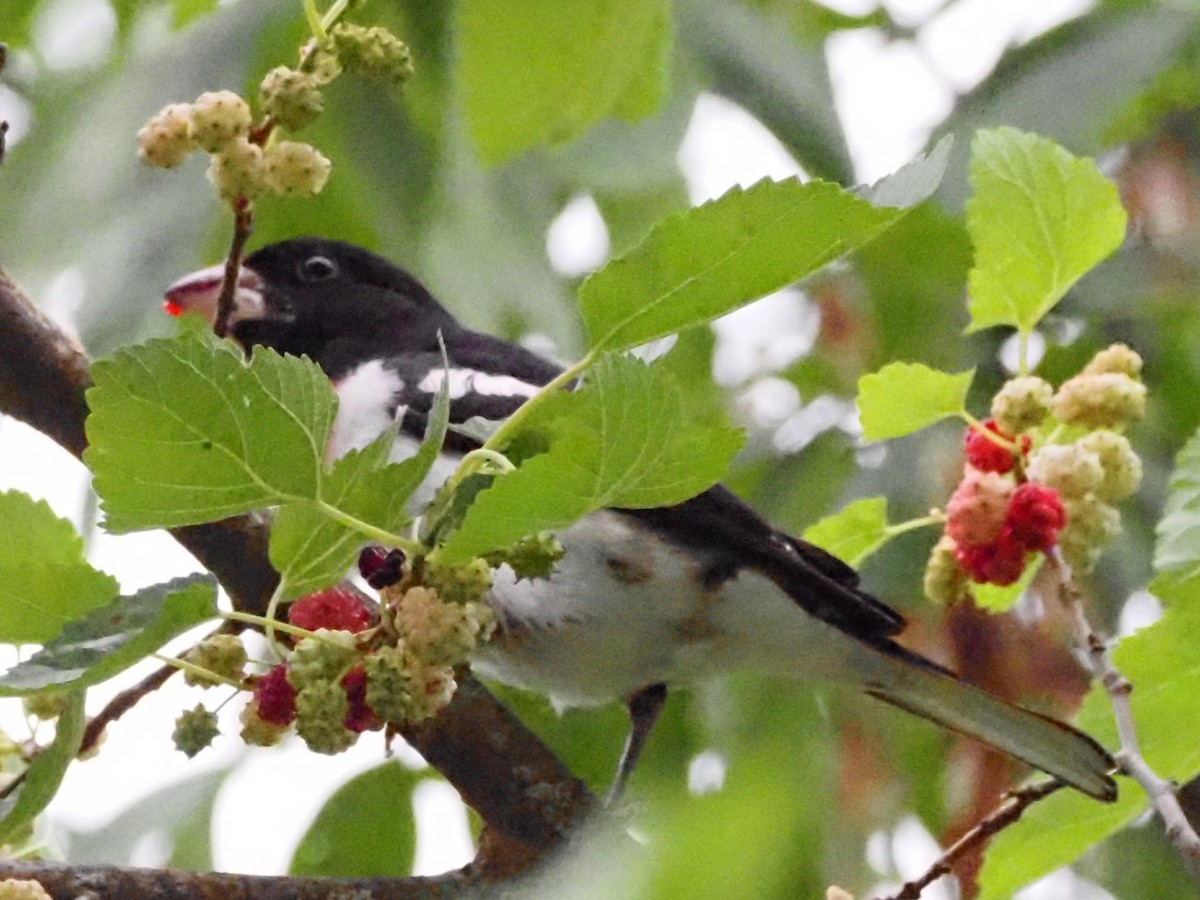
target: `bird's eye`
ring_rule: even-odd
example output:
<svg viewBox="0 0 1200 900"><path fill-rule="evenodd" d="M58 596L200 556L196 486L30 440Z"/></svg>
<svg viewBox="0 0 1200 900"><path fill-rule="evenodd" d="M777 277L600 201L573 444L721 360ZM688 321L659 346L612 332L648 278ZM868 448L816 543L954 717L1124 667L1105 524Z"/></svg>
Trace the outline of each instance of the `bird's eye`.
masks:
<svg viewBox="0 0 1200 900"><path fill-rule="evenodd" d="M329 279L337 274L337 268L334 262L327 257L316 255L303 260L299 266L299 274L302 279L308 281L320 281Z"/></svg>

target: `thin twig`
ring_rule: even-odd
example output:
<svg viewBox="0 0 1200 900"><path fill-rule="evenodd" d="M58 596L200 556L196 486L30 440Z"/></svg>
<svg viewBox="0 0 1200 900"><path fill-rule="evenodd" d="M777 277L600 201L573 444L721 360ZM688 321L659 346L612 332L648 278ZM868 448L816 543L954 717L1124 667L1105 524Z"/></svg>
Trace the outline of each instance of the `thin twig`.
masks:
<svg viewBox="0 0 1200 900"><path fill-rule="evenodd" d="M230 249L225 262L224 278L217 305L217 311L214 323L214 331L218 337L224 337L227 333L230 317L234 309L234 302L244 249L252 231L252 219L251 204L247 199L239 197L233 204L234 216L234 229Z"/></svg>
<svg viewBox="0 0 1200 900"><path fill-rule="evenodd" d="M85 728L78 755L84 756L94 749L104 732L107 726L129 711L142 699L162 686L177 670L174 666L164 665L133 686L115 695L98 714L90 719Z"/></svg>
<svg viewBox="0 0 1200 900"><path fill-rule="evenodd" d="M881 900L918 900L923 890L938 879L951 873L955 864L962 858L979 848L993 836L1017 821L1030 806L1065 786L1063 782L1053 779L1008 792L998 807L959 838L920 877L904 884L899 892Z"/></svg>
<svg viewBox="0 0 1200 900"><path fill-rule="evenodd" d="M1061 600L1073 619L1078 643L1086 652L1086 659L1093 675L1105 689L1112 705L1121 747L1114 756L1121 771L1136 781L1147 793L1155 810L1162 819L1167 837L1185 858L1200 864L1200 838L1186 817L1178 800L1176 785L1158 775L1148 764L1140 750L1131 705L1132 684L1113 664L1105 641L1092 627L1086 616L1081 595L1072 577L1071 570L1057 551L1048 556L1050 564L1059 574L1058 591Z"/></svg>

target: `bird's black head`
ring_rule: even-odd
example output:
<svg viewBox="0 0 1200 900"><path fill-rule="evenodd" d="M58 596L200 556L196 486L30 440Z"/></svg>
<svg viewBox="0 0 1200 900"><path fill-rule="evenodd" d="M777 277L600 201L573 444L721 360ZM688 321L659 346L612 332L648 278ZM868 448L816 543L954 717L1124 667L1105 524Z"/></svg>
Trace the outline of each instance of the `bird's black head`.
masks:
<svg viewBox="0 0 1200 900"><path fill-rule="evenodd" d="M281 352L306 355L318 362L330 377L338 377L366 359L415 351L438 351L437 332L448 333L459 326L412 275L387 260L354 245L317 237L302 237L266 246L246 257L238 283L229 333L247 349L262 344ZM218 266L182 278L167 290L168 309L177 312L196 311L214 320L224 267Z"/></svg>

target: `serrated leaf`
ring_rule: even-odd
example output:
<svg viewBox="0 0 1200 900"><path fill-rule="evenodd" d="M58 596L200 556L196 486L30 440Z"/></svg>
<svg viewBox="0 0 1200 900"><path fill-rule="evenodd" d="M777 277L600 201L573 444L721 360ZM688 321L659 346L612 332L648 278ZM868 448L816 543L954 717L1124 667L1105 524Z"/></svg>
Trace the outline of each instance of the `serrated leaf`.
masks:
<svg viewBox="0 0 1200 900"><path fill-rule="evenodd" d="M873 497L853 501L834 514L827 516L805 530L803 539L822 548L854 567L861 565L862 561L882 547L889 540L886 497Z"/></svg>
<svg viewBox="0 0 1200 900"><path fill-rule="evenodd" d="M87 720L84 705L85 691L78 690L68 693L65 705L56 721L54 740L33 759L25 773L22 781L11 794L0 800L0 843L11 843L46 807L55 796L69 765L75 758L80 746Z"/></svg>
<svg viewBox="0 0 1200 900"><path fill-rule="evenodd" d="M904 215L905 210L879 207L829 182L763 181L747 189L735 188L718 199L661 221L634 250L609 262L585 281L578 293L592 351L626 349L712 319L807 276L829 262L869 241ZM912 164L936 170L945 160L933 159Z"/></svg>
<svg viewBox="0 0 1200 900"><path fill-rule="evenodd" d="M316 364L257 346L249 365L232 345L192 333L175 340L157 340L122 350L92 367L95 384L86 394L91 411L87 423L88 447L83 458L94 474L109 530L121 532L153 527L168 527L211 521L277 504L292 497L316 498L336 403L330 382Z"/></svg>
<svg viewBox="0 0 1200 900"><path fill-rule="evenodd" d="M431 407L424 440L414 456L397 464L386 464L396 434L390 429L361 451L352 451L336 461L321 485L322 500L346 514L385 532L397 533L411 518L406 504L431 470L445 439L449 420L448 382L444 379ZM270 560L284 580L284 599L292 599L326 587L345 575L365 537L362 532L334 519L314 503L294 502L280 507L272 524L269 549Z"/></svg>
<svg viewBox="0 0 1200 900"><path fill-rule="evenodd" d="M1156 528L1156 540L1153 564L1157 577L1151 589L1163 600L1173 600L1181 594L1189 592L1200 577L1200 431L1196 431L1177 455L1166 496L1164 512Z"/></svg>
<svg viewBox="0 0 1200 900"><path fill-rule="evenodd" d="M891 363L876 372L863 376L859 381L857 402L864 438L869 441L883 440L909 434L945 418L964 413L966 399L974 374L974 369L959 373L945 373L920 364Z"/></svg>
<svg viewBox="0 0 1200 900"><path fill-rule="evenodd" d="M193 575L149 587L114 601L65 626L60 633L29 659L18 664L0 677L0 696L19 696L43 691L82 688L102 682L139 661L179 634L217 615L215 581L211 576Z"/></svg>
<svg viewBox="0 0 1200 900"><path fill-rule="evenodd" d="M409 770L394 759L357 776L339 788L320 810L315 820L301 839L289 866L289 875L337 877L405 876L410 873L415 852L416 828L412 804L413 790L427 776Z"/></svg>
<svg viewBox="0 0 1200 900"><path fill-rule="evenodd" d="M1200 772L1200 746L1191 730L1179 724L1195 720L1200 711L1200 660L1194 649L1200 641L1200 583L1194 582L1187 596L1168 609L1160 621L1124 639L1112 649L1112 661L1134 687L1130 700L1143 756L1159 775L1183 785ZM981 878L984 899L1010 898L1017 888L1079 858L1097 843L1143 814L1149 802L1143 790L1131 780L1121 779L1119 801L1104 805L1071 791L1062 791L1029 809L1017 824L1002 831L989 848ZM1110 749L1118 746L1111 702L1102 688L1094 685L1078 716L1079 726Z"/></svg>
<svg viewBox="0 0 1200 900"><path fill-rule="evenodd" d="M548 451L524 461L516 471L496 478L492 486L478 495L459 528L437 552L448 562L461 561L488 551L509 546L528 534L564 527L593 511L609 506L648 507L681 502L716 483L743 442L741 432L725 424L716 426L690 420L678 399L670 376L631 357L608 355L590 370L584 388L555 398L547 414L557 416L549 422L555 436Z"/></svg>
<svg viewBox="0 0 1200 900"><path fill-rule="evenodd" d="M553 0L522 0L516 3L493 0L467 0L457 6L458 56L468 127L484 162L501 163L531 148L564 143L609 115L632 121L650 114L658 105L665 88L672 18L668 0L579 0L566 6Z"/></svg>
<svg viewBox="0 0 1200 900"><path fill-rule="evenodd" d="M967 225L975 250L975 264L969 275L969 333L997 325L1008 325L1028 334L1078 279L1119 247L1125 236L1126 218L1115 184L1101 174L1093 160L1074 157L1052 141L1008 127L978 131L973 141L969 179L974 193L967 205Z"/></svg>
<svg viewBox="0 0 1200 900"><path fill-rule="evenodd" d="M119 592L117 580L87 564L83 542L71 523L56 516L45 501L38 501L19 491L0 492L0 643L43 643L59 632L66 623L113 599Z"/></svg>

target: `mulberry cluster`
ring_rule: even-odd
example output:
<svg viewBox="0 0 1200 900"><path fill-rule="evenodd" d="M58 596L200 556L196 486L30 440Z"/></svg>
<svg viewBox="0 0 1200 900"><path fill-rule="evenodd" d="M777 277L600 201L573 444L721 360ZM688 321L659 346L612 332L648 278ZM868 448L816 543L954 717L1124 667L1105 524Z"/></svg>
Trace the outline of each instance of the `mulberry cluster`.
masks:
<svg viewBox="0 0 1200 900"><path fill-rule="evenodd" d="M327 180L331 167L328 160L310 145L286 140L265 148L251 134L253 121L250 107L242 97L231 91L205 92L190 104L170 104L138 131L139 154L144 163L167 168L177 166L192 152L204 151L212 156L207 176L223 199L231 202L239 198L253 200L267 193L319 193Z"/></svg>
<svg viewBox="0 0 1200 900"><path fill-rule="evenodd" d="M275 125L294 134L311 124L324 110L323 88L344 71L401 82L412 74L411 56L405 43L384 28L338 24L322 43L313 47L298 68L279 66L267 74L259 87L263 119L256 128L249 103L233 91L204 92L193 102L167 105L138 131L139 154L144 163L166 168L178 166L190 153L202 151L211 155L208 177L224 201L252 201L266 194L319 194L331 172L331 162L309 143L288 140L273 142L268 139Z"/></svg>
<svg viewBox="0 0 1200 900"><path fill-rule="evenodd" d="M335 754L353 745L361 733L430 717L449 702L456 687L454 667L463 663L477 644L490 636L494 624L490 608L476 600L490 584L486 567L474 564L463 567L429 566L428 571L459 600L447 600L430 585L393 586L382 590L382 604L377 607L352 589L335 587L300 598L288 610L289 624L303 631L284 661L258 676L241 676L246 654L229 646L200 646L188 659L197 667L202 659L219 666L224 680L233 679L238 658L237 676L253 694L241 713L241 736L247 744L269 746L279 742L292 728L314 752ZM199 707L181 717L176 737L178 747L191 755L208 744L216 734L215 718ZM367 569L377 573L390 556L376 548L364 557ZM412 581L412 571L402 569L399 581Z"/></svg>
<svg viewBox="0 0 1200 900"><path fill-rule="evenodd" d="M1146 391L1139 379L1142 359L1129 348L1118 343L1100 352L1078 375L1063 383L1057 391L1040 377L1024 376L1009 380L993 398L992 417L967 431L964 476L947 505L945 533L933 550L925 572L925 591L933 599L949 603L964 597L972 582L1008 585L1020 579L1030 554L1059 549L1067 562L1082 572L1092 569L1104 547L1120 530L1120 515L1112 504L1133 494L1141 480L1142 464L1121 431L1144 412ZM1070 443L1046 443L1047 435L1074 437Z"/></svg>

